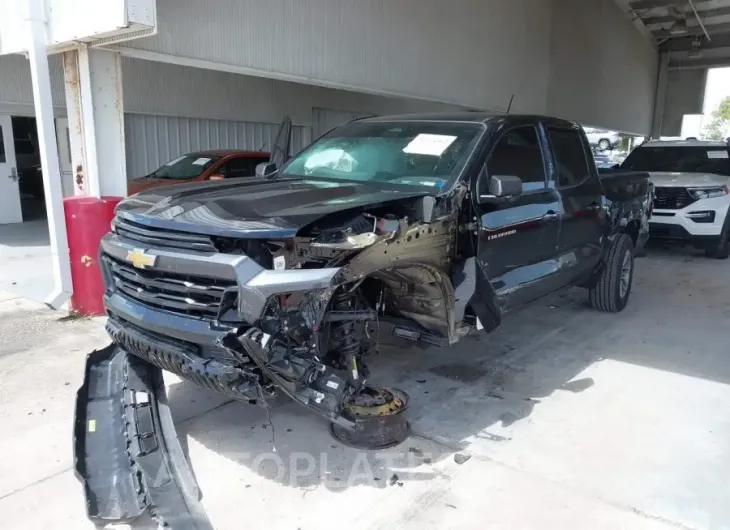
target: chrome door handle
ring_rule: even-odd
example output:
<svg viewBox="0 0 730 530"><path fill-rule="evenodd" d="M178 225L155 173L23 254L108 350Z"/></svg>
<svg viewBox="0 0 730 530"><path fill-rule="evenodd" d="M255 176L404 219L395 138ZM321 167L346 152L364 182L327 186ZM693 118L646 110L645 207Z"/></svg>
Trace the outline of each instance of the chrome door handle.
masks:
<svg viewBox="0 0 730 530"><path fill-rule="evenodd" d="M18 181L18 176L17 171L15 167L12 167L11 170L11 174L7 177L16 182Z"/></svg>
<svg viewBox="0 0 730 530"><path fill-rule="evenodd" d="M554 211L550 210L543 215L543 220L548 221L555 221L559 219L560 215Z"/></svg>

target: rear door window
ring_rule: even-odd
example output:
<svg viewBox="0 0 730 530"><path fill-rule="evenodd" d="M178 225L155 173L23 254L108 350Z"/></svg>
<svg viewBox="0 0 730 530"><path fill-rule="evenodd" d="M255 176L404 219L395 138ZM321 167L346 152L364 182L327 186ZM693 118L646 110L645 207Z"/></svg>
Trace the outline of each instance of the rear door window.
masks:
<svg viewBox="0 0 730 530"><path fill-rule="evenodd" d="M584 143L578 131L569 129L548 128L548 135L555 160L557 173L557 183L559 187L567 187L577 185L590 177L591 173L585 148Z"/></svg>

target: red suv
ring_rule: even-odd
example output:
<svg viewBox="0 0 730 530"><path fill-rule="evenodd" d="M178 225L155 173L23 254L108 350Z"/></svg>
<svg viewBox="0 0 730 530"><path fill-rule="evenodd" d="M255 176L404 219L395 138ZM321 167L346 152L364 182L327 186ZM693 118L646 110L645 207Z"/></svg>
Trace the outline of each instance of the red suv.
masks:
<svg viewBox="0 0 730 530"><path fill-rule="evenodd" d="M270 156L269 152L255 151L229 150L207 150L184 155L176 158L146 176L130 180L128 184L128 194L131 195L150 188L194 181L204 181L214 179L250 177L255 175L256 166L261 163L269 162Z"/></svg>

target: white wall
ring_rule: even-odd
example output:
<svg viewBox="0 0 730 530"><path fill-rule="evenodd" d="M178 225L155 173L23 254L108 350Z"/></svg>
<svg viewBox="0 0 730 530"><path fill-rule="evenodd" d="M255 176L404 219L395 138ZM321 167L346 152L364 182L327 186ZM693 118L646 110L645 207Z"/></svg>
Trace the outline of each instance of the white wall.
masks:
<svg viewBox="0 0 730 530"><path fill-rule="evenodd" d="M648 136L651 128L657 77L658 55L653 45L643 37L628 18L612 0L554 0L555 10L552 18L551 65L547 112L586 125Z"/></svg>
<svg viewBox="0 0 730 530"><path fill-rule="evenodd" d="M656 51L612 0L456 0L450 4L435 0L167 0L158 0L159 35L123 44L128 50L158 53L216 62L232 68L244 67L259 76L234 74L128 58L123 61L125 111L130 113L272 124L288 113L296 125L311 126L314 106L357 115L454 109L455 105L329 89L320 85L363 87L368 91L407 94L427 98L458 102L462 106L503 111L514 93L512 111L553 114L594 126L641 134L649 133L656 82ZM4 101L32 111L29 73L22 57L0 57L0 112ZM63 83L59 59L51 58L55 101L63 112ZM321 86L266 79L264 75L304 79Z"/></svg>
<svg viewBox="0 0 730 530"><path fill-rule="evenodd" d="M295 153L311 141L315 107L333 110L340 116L405 112L453 110L454 106L422 101L372 95L215 71L128 58L122 62L127 164L129 178L146 174L175 157L186 152L211 148L270 149L280 120L288 114L295 123L292 148ZM26 58L20 56L0 56L0 112L16 115L33 115L30 73ZM60 56L50 56L53 99L57 115L66 116L63 75Z"/></svg>
<svg viewBox="0 0 730 530"><path fill-rule="evenodd" d="M261 78L135 59L123 59L123 81L124 107L126 112L269 123L278 123L284 115L289 115L295 124L312 125L312 108L319 107L359 113L381 114L424 111L453 110L454 106L422 101L371 95Z"/></svg>
<svg viewBox="0 0 730 530"><path fill-rule="evenodd" d="M545 109L548 82L551 0L331 0L158 0L159 35L125 44L130 47L245 68L260 75L299 80L324 85L432 99L492 110L504 110L514 93L514 111L539 112Z"/></svg>

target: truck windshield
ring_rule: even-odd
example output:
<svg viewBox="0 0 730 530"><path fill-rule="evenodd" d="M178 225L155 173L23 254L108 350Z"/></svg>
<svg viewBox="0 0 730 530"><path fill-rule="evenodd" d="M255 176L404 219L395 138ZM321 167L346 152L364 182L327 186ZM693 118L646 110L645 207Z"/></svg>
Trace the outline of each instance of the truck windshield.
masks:
<svg viewBox="0 0 730 530"><path fill-rule="evenodd" d="M730 157L728 148L721 146L646 146L635 148L622 164L622 169L634 171L665 172L680 172L711 173L730 176Z"/></svg>
<svg viewBox="0 0 730 530"><path fill-rule="evenodd" d="M176 158L159 168L149 175L151 177L167 179L192 179L199 176L221 157L204 154L190 154Z"/></svg>
<svg viewBox="0 0 730 530"><path fill-rule="evenodd" d="M434 122L353 122L334 129L296 156L282 168L281 176L309 176L318 178L367 181L441 188L455 180L469 158L484 128L476 123Z"/></svg>

